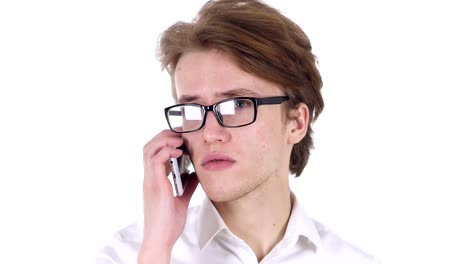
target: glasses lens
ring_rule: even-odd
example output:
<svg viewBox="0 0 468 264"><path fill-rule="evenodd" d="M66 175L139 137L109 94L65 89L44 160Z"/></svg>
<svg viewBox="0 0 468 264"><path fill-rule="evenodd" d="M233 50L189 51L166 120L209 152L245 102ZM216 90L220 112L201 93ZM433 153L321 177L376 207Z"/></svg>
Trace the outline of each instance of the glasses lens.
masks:
<svg viewBox="0 0 468 264"><path fill-rule="evenodd" d="M220 116L220 118L225 126L240 126L248 124L253 122L255 113L255 106L254 102L250 99L245 99L235 98L230 100L222 102L223 103L218 104L216 110Z"/></svg>
<svg viewBox="0 0 468 264"><path fill-rule="evenodd" d="M203 119L203 110L200 106L192 105L185 105L181 106L177 106L170 108L167 114L168 119L170 127L174 130L178 132L182 132L186 131L197 130L202 125Z"/></svg>

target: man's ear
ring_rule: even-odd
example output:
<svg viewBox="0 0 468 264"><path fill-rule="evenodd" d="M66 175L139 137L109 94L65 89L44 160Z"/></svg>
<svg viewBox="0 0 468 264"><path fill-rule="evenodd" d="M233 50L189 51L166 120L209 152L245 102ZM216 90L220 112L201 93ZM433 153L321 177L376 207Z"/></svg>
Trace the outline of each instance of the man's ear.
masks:
<svg viewBox="0 0 468 264"><path fill-rule="evenodd" d="M289 113L288 132L289 132L288 139L288 144L295 144L301 141L306 134L308 129L309 123L309 110L306 104L300 102L295 109L291 109Z"/></svg>

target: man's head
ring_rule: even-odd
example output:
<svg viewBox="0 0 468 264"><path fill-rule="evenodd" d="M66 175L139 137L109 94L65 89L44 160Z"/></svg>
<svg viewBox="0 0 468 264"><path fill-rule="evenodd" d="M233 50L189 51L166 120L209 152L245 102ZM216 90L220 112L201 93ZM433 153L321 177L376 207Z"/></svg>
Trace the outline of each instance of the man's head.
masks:
<svg viewBox="0 0 468 264"><path fill-rule="evenodd" d="M206 3L192 23L186 23L180 22L173 25L162 34L160 40L160 59L163 67L167 69L171 76L173 87L174 99L178 98L175 80L176 69L182 55L192 52L214 50L227 56L242 70L267 81L276 84L289 99L285 104L288 111L284 111L286 118L294 118L296 111L289 111L296 109L300 103L304 103L308 108L310 115L308 122L307 132L300 142L293 146L289 163L289 171L293 174L300 175L308 161L310 150L313 146L311 123L317 119L324 106L323 100L320 92L322 85L321 77L317 68L315 57L311 52L311 45L307 36L296 24L276 10L259 1L249 0L242 1L220 0Z"/></svg>

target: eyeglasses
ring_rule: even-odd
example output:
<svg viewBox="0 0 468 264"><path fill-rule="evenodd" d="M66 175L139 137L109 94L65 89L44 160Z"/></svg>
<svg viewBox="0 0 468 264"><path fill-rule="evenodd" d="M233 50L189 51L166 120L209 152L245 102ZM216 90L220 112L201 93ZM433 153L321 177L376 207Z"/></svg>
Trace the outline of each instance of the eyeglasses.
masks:
<svg viewBox="0 0 468 264"><path fill-rule="evenodd" d="M223 100L212 105L206 106L194 103L179 104L168 107L164 109L166 118L170 128L173 132L182 133L193 132L201 129L205 124L207 113L212 110L220 126L232 128L246 126L255 122L257 115L257 107L260 105L267 105L280 104L289 99L289 96L276 96L274 97L257 98L251 97L236 97Z"/></svg>

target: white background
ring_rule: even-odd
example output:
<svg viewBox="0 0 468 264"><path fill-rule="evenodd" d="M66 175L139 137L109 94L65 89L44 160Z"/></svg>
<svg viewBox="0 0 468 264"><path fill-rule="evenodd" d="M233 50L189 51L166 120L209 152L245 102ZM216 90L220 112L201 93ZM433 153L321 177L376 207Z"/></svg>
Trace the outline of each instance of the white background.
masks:
<svg viewBox="0 0 468 264"><path fill-rule="evenodd" d="M330 227L343 237L388 263L466 263L467 214L467 99L467 11L461 1L277 1L267 1L298 23L310 37L319 60L324 82L325 109L315 126L316 147L304 175L292 181L293 189L313 216ZM190 20L205 1L20 1L0 1L0 263L89 263L96 252L119 229L141 217L142 147L148 140L166 126L161 108L172 103L168 74L162 71L154 55L158 34L178 20ZM203 195L198 191L193 203L198 203Z"/></svg>

